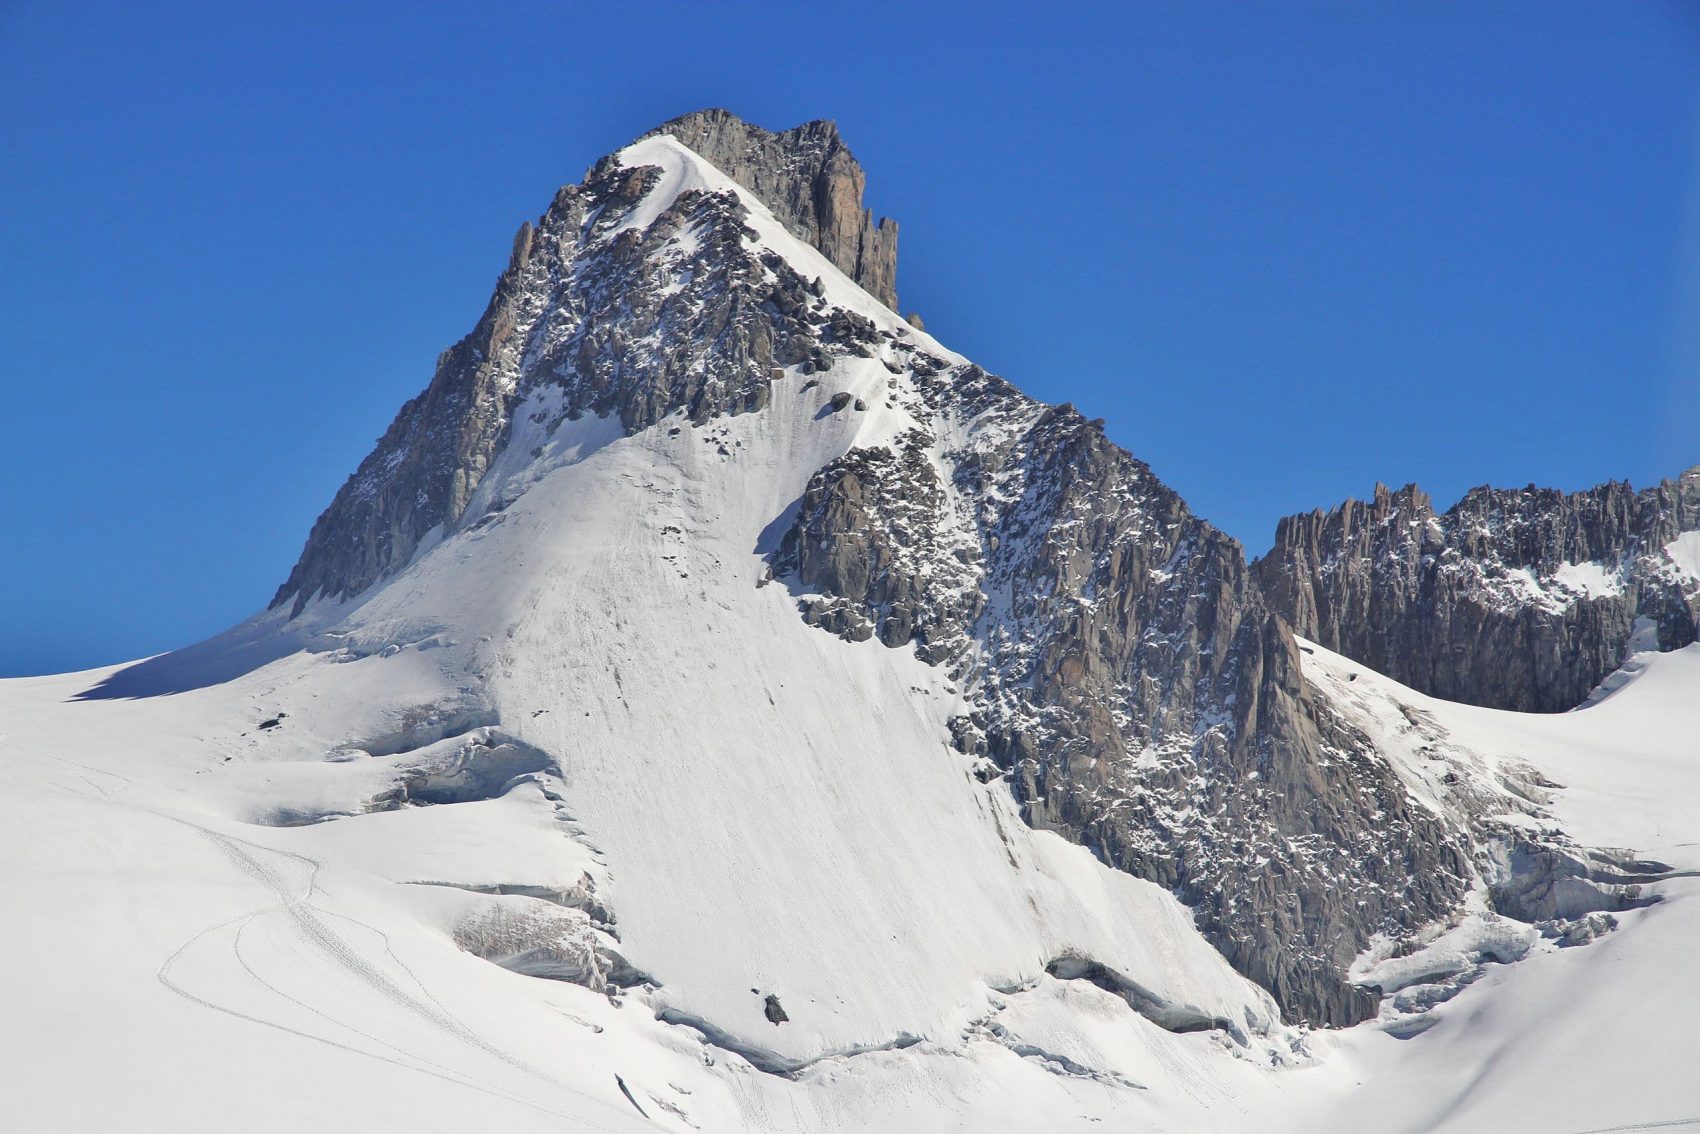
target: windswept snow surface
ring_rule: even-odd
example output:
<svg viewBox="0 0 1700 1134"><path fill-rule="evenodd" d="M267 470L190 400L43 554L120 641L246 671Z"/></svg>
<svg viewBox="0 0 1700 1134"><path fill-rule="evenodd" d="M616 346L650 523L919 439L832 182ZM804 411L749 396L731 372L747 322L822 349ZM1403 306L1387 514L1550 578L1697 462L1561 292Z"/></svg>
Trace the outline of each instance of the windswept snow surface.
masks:
<svg viewBox="0 0 1700 1134"><path fill-rule="evenodd" d="M787 372L764 411L695 425L676 417L633 435L590 417L549 430L551 391L532 393L460 529L430 543L406 570L349 603L315 602L293 623L272 611L196 649L105 671L0 682L0 960L7 975L0 1113L17 1130L523 1130L886 1131L1582 1129L1700 1115L1692 1084L1696 878L1650 884L1664 899L1588 947L1538 950L1431 1010L1437 1025L1402 1041L1375 1025L1308 1037L1278 1023L1271 998L1230 971L1174 897L1022 822L1009 792L946 742L961 693L910 651L847 642L807 625L764 559L813 471L856 445L883 444L912 425L881 358L841 360L824 386ZM1427 713L1487 779L1513 759L1560 783L1550 813L1579 839L1658 857L1677 873L1700 866L1700 652L1655 657L1596 706L1560 717L1525 718L1433 702L1317 649L1306 660L1316 687L1390 750L1420 796L1447 808L1446 786L1400 738L1401 703ZM745 196L759 239L880 327L921 339ZM625 150L626 162L662 166L648 216L686 187L742 191L669 137ZM823 413L836 390L866 400L866 413Z"/></svg>

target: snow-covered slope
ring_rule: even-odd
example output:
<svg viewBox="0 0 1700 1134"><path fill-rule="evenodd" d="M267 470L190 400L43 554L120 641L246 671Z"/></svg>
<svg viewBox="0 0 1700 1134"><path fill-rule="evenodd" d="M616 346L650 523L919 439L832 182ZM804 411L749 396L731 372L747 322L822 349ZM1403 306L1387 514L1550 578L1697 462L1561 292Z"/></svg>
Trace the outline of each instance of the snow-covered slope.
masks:
<svg viewBox="0 0 1700 1134"><path fill-rule="evenodd" d="M658 1129L711 1131L1493 1128L1545 1067L1578 1068L1587 1054L1520 1037L1530 1022L1569 1038L1628 1027L1612 1070L1651 1077L1622 1122L1682 1117L1682 1037L1648 1005L1608 1022L1609 993L1664 987L1679 1011L1700 1001L1675 959L1688 923L1698 821L1692 650L1639 661L1586 710L1540 719L1437 703L1286 635L1247 589L1239 552L1075 414L1031 403L897 318L752 193L667 134L609 158L520 239L490 312L337 497L272 609L202 646L104 671L0 683L0 891L9 997L0 1111L21 1129ZM1351 975L1389 991L1379 1018L1339 1034L1298 1028L1215 947L1295 982L1294 1003L1376 1004L1328 990L1344 935L1383 925L1411 932L1370 942ZM1568 1122L1562 1090L1541 1114Z"/></svg>
<svg viewBox="0 0 1700 1134"><path fill-rule="evenodd" d="M405 571L353 602L314 601L293 621L282 607L197 650L111 671L1 685L12 972L42 972L19 1011L7 1110L43 1124L120 1125L140 1107L164 1127L294 1128L309 1108L394 1125L398 1112L440 1130L479 1114L552 1126L568 1113L585 1128L698 1124L713 1129L815 1129L1009 1110L982 1091L1005 1078L1032 1115L1185 1106L1218 1065L1253 1079L1294 1054L1270 997L1231 971L1174 897L1023 821L1004 782L974 776L974 760L942 743L961 696L945 672L873 642L849 644L804 623L785 587L762 585L773 524L819 466L856 443L913 427L899 407L830 415L827 390L792 373L774 382L767 410L686 429L668 420L629 435L595 415L562 420L553 388L531 394L470 510L486 518L428 546ZM670 139L649 139L623 157L664 170L632 224L691 188L739 191ZM925 342L748 202L761 239L817 276L833 301ZM55 1071L85 1027L101 1031L83 1064L120 1066L145 1087L73 1094ZM833 388L884 404L890 371L873 357L840 363ZM583 986L506 972L474 952L524 968L580 966ZM241 1105L271 1075L311 1092ZM1098 1044L1066 1023L1078 1011L1108 1037ZM115 1004L126 1026L97 1027Z"/></svg>
<svg viewBox="0 0 1700 1134"><path fill-rule="evenodd" d="M1312 645L1306 670L1327 697L1346 708L1400 760L1404 775L1438 806L1470 811L1511 785L1525 797L1485 806L1531 832L1558 834L1605 855L1585 858L1588 876L1561 878L1546 893L1578 914L1608 908L1599 889L1632 885L1631 907L1610 914L1617 928L1585 946L1479 909L1433 931L1429 946L1400 958L1365 957L1364 975L1405 989L1384 1007L1383 1022L1313 1040L1316 1062L1293 1077L1302 1121L1340 1130L1624 1130L1700 1128L1700 1086L1693 1075L1700 973L1693 960L1700 937L1700 646L1635 656L1608 696L1567 714L1518 714L1434 700Z"/></svg>
<svg viewBox="0 0 1700 1134"><path fill-rule="evenodd" d="M305 1122L441 1130L494 1121L516 1129L895 1129L1054 1130L1118 1120L1129 1129L1592 1130L1700 1116L1691 1073L1700 880L1700 734L1697 648L1657 657L1612 698L1571 714L1532 717L1434 702L1320 649L1306 661L1315 682L1359 717L1400 734L1406 705L1492 774L1505 753L1551 780L1550 817L1593 845L1640 848L1668 868L1644 889L1664 901L1619 915L1621 928L1583 949L1540 942L1520 964L1497 966L1427 1013L1437 1024L1401 1040L1397 1014L1343 1033L1310 1033L1309 1057L1272 1072L1212 1034L1163 1031L1093 984L1041 976L1040 963L1060 944L1119 930L1127 973L1206 1003L1259 1004L1189 932L1166 896L1019 824L992 793L960 775L857 752L828 781L846 806L898 807L928 850L881 844L899 830L872 816L852 851L832 832L799 832L795 792L751 782L732 792L657 772L634 821L599 830L586 787L525 778L494 799L381 812L290 828L243 822L284 802L307 811L353 805L385 780L366 776L370 757L330 763L305 751L358 735L370 704L435 703L454 690L458 645L421 649L417 640L396 652L296 654L223 685L154 699L76 701L103 673L4 682L0 822L9 996L4 1109L25 1129L293 1129ZM454 931L503 909L569 911L536 897L493 897L460 887L571 894L589 874L619 919L620 948L664 982L654 994L603 995L572 983L515 975L464 950ZM826 1059L789 1078L759 1071L690 1028L656 1022L655 1007L714 1012L726 1004L728 1023L770 1050L798 1022L827 1044L935 1031L913 1048ZM619 715L624 656L585 656L578 713ZM658 878L638 870L644 844L662 844L679 799L699 815ZM740 676L730 658L711 717L732 756ZM793 1023L768 1026L750 989L778 994ZM854 952L871 947L894 971L873 978ZM664 740L650 769L676 769ZM822 770L807 745L790 756ZM1057 919L1046 929L1025 900ZM675 688L696 712L709 703Z"/></svg>
<svg viewBox="0 0 1700 1134"><path fill-rule="evenodd" d="M3 685L8 972L34 975L12 1012L7 1112L66 1129L124 1125L140 1108L164 1128L289 1129L328 1106L343 1119L444 1129L479 1116L555 1129L564 1114L593 1129L627 1124L617 1074L653 1117L671 1105L712 1129L819 1129L841 1108L874 1110L884 1092L828 1089L855 1061L816 1063L799 1084L752 1070L731 1048L776 1071L838 1053L921 1041L889 1075L946 1114L971 1062L1038 1079L1048 1106L1103 1105L1099 1090L1071 1099L1096 1074L1160 1081L1168 1065L1268 1059L1273 1006L1208 948L1172 897L1020 822L1003 785L981 785L959 755L925 739L951 696L929 669L870 643L852 650L797 621L775 593L686 575L717 557L759 569L742 539L695 541L677 567L667 499L705 487L688 448L671 460L635 438L561 471L514 507L548 506L561 520L545 557L522 513L429 559L334 630L341 649L294 654L231 682L163 699L75 701L101 674ZM511 735L559 746L563 772L494 783L493 798L360 814L414 755L383 756L407 707L454 704L485 666L496 676L492 712ZM504 909L535 917L576 913L541 898L472 894L496 887L612 909L619 940L602 939L659 987L612 997L574 985L511 975L457 948L456 934ZM1072 1077L1052 1077L1020 1031L993 1038L1000 1007L1014 1003L1046 1022L1047 963L1075 953L1134 977L1165 1005L1231 1019L1247 1042L1165 1031L1089 985L1090 1012L1114 1020L1122 1045L1107 1055L1071 1040ZM484 605L510 599L550 611L499 641L479 641ZM481 595L479 547L540 568ZM71 1051L80 1067L125 1068L122 1081L95 1092L66 1092ZM653 484L653 511L610 489L637 476ZM256 825L324 813L345 816L300 827ZM300 1084L292 1099L260 1087L275 1075ZM776 1027L762 1013L771 992L791 1019ZM702 1023L702 1029L656 1023L658 1014Z"/></svg>

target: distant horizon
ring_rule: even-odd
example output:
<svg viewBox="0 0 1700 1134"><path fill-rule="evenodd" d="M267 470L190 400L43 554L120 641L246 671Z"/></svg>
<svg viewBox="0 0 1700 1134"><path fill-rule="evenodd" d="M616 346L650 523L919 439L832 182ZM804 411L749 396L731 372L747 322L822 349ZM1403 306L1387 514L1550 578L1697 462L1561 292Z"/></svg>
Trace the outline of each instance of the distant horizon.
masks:
<svg viewBox="0 0 1700 1134"><path fill-rule="evenodd" d="M717 105L770 130L831 118L868 173L865 206L900 223L897 296L941 341L1045 402L1071 402L1254 558L1269 548L1279 518L1415 482L1444 510L1474 487L1584 489L1616 479L1642 490L1700 465L1700 14L1683 5L1374 12L1323 4L1208 11L1157 3L1036 27L1012 9L967 19L949 7L858 24L769 4L716 12L663 4L664 20L579 12L560 54L514 59L513 26L553 27L552 7L518 3L498 26L469 12L263 4L238 11L19 3L0 13L0 86L11 108L6 291L9 443L0 459L21 551L0 568L0 677L96 668L193 644L265 608L319 514L405 402L425 387L437 354L473 327L519 226L596 159L679 114Z"/></svg>

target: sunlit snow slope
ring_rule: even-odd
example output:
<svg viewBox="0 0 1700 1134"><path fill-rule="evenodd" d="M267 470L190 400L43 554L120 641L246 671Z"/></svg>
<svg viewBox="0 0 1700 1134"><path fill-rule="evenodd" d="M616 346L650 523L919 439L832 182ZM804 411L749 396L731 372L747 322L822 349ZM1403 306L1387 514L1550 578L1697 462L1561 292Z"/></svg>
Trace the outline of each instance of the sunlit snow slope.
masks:
<svg viewBox="0 0 1700 1134"><path fill-rule="evenodd" d="M1576 1130L1700 1115L1691 1076L1700 857L1700 655L1693 649L1643 662L1612 697L1571 715L1535 718L1433 702L1317 649L1305 661L1314 686L1390 754L1418 798L1453 816L1440 769L1407 736L1413 709L1482 787L1471 806L1494 809L1510 763L1540 770L1552 798L1517 818L1661 863L1643 889L1667 900L1620 914L1621 926L1584 948L1531 940L1518 965L1494 966L1439 1005L1325 1035L1284 1027L1268 995L1233 972L1174 897L1023 821L1007 784L946 743L963 692L911 650L844 641L798 618L795 594L765 581L779 526L813 472L855 445L883 444L915 426L883 358L841 360L826 388L788 367L763 410L692 425L677 415L630 434L606 418L559 419L552 388L531 393L459 529L426 543L408 568L355 599L273 610L191 651L104 671L0 683L0 908L6 912L3 1124L17 1130L635 1130L1516 1129ZM906 337L914 333L745 194L757 240L824 287L834 302ZM744 193L672 138L629 148L621 160L664 171L627 225L641 226L684 189ZM830 413L834 390L866 400L866 413ZM1611 1090L1563 1089L1585 1073Z"/></svg>
<svg viewBox="0 0 1700 1134"><path fill-rule="evenodd" d="M1695 1014L1700 1002L1700 687L1700 645L1674 652L1637 654L1594 703L1566 714L1518 714L1434 700L1315 646L1306 661L1310 678L1398 758L1411 785L1438 802L1510 780L1538 802L1533 814L1513 814L1514 823L1565 832L1585 846L1620 849L1618 869L1601 869L1603 879L1637 881L1644 906L1615 914L1620 927L1582 948L1542 940L1521 924L1479 913L1463 918L1415 957L1380 962L1380 975L1410 979L1420 1002L1423 976L1480 958L1479 978L1421 1016L1422 1027L1364 1027L1311 1039L1318 1061L1291 1080L1305 1095L1302 1120L1340 1130L1619 1130L1700 1128L1700 1081L1695 1077ZM1509 948L1517 964L1494 964L1492 952ZM1587 901L1579 886L1566 900Z"/></svg>

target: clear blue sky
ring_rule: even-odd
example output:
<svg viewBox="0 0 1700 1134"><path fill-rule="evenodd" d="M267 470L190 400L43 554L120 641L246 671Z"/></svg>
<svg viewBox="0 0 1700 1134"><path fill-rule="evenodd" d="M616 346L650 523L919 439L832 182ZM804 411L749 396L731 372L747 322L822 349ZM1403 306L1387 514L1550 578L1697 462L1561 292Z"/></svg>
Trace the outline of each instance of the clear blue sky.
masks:
<svg viewBox="0 0 1700 1134"><path fill-rule="evenodd" d="M717 104L774 129L834 117L870 174L869 204L902 222L898 291L942 339L1045 400L1072 400L1255 554L1267 546L1278 516L1414 479L1447 504L1474 483L1583 487L1614 476L1645 484L1700 460L1700 7L1678 3L1142 4L1079 6L471 4L9 4L0 0L0 313L6 554L0 558L0 674L87 667L172 648L211 634L263 606L292 563L312 521L444 349L475 322L518 226L599 156L676 113Z"/></svg>

